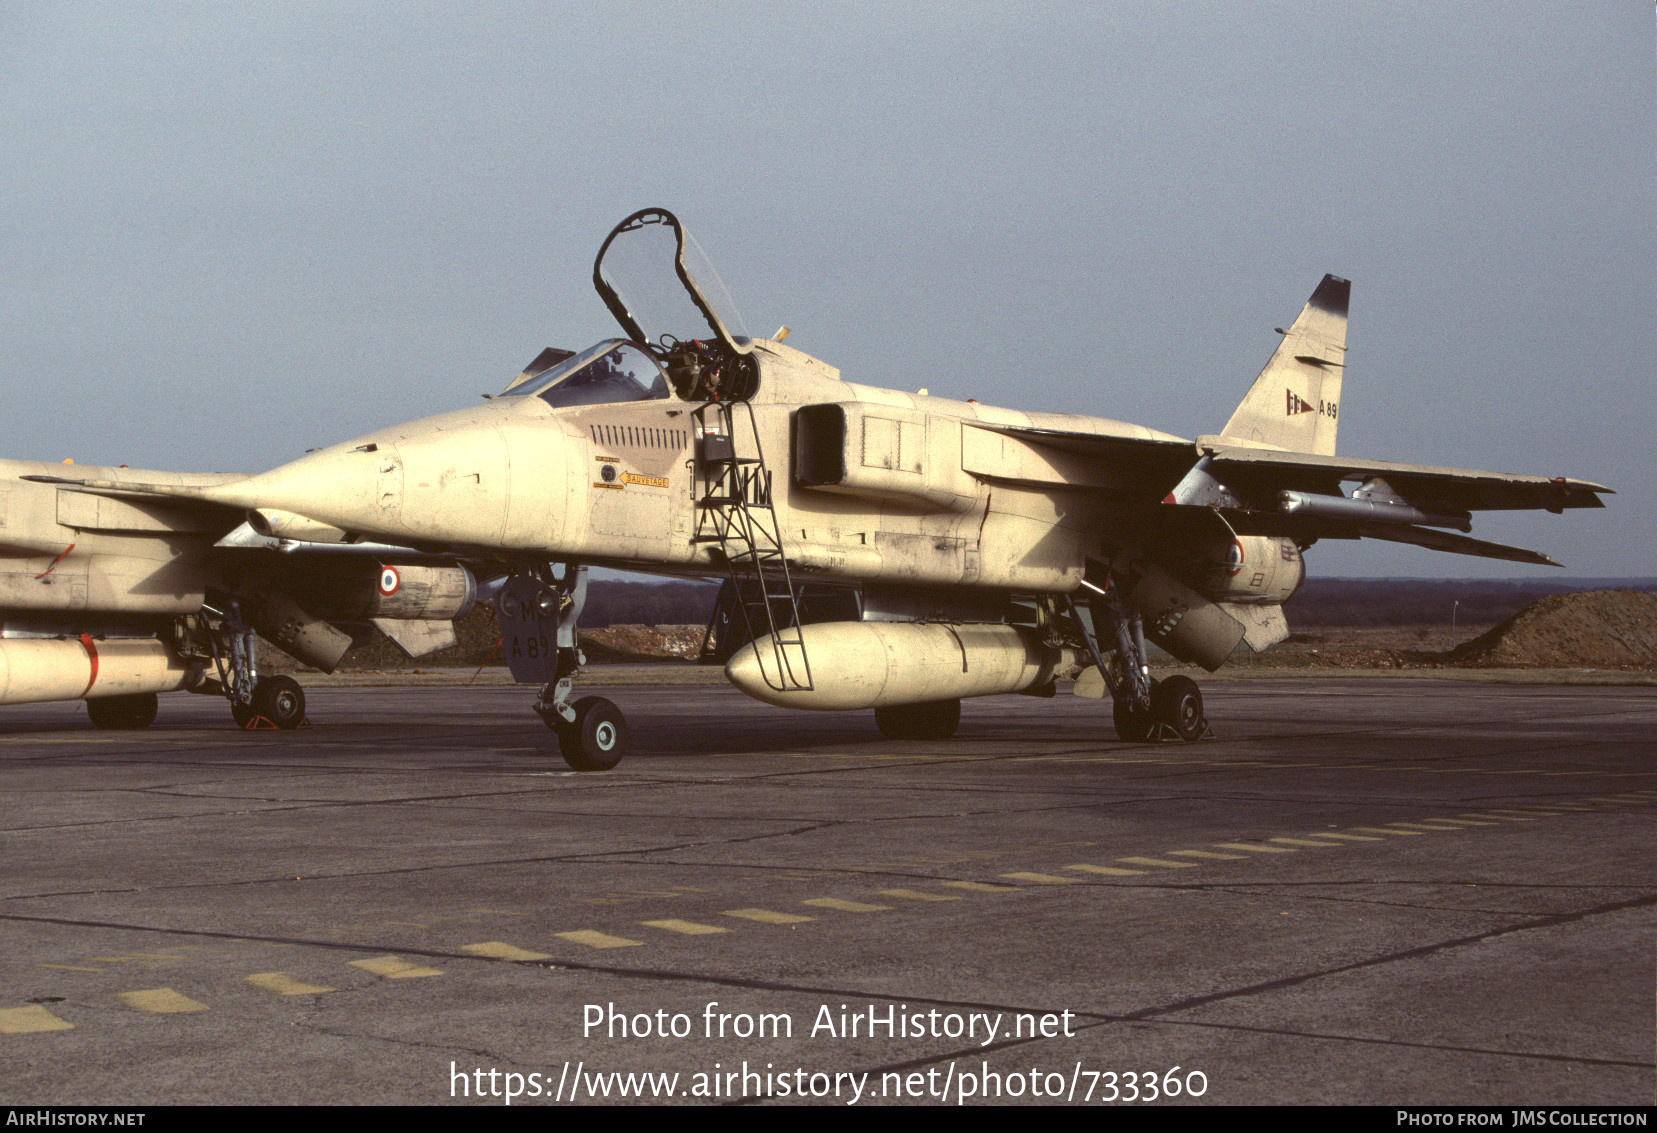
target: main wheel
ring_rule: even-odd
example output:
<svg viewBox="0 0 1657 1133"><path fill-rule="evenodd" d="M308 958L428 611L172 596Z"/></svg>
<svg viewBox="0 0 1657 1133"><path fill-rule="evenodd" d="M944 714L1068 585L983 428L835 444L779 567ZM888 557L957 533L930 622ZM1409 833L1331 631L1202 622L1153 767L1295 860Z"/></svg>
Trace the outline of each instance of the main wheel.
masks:
<svg viewBox="0 0 1657 1133"><path fill-rule="evenodd" d="M91 723L99 729L118 730L137 730L146 728L152 724L158 712L158 698L153 692L92 699L87 701L87 714Z"/></svg>
<svg viewBox="0 0 1657 1133"><path fill-rule="evenodd" d="M260 679L254 690L253 707L255 714L265 717L282 730L291 730L297 728L304 722L306 705L303 689L293 678L285 676L272 676Z"/></svg>
<svg viewBox="0 0 1657 1133"><path fill-rule="evenodd" d="M1199 686L1190 678L1176 674L1164 680L1153 690L1151 714L1155 721L1169 726L1182 741L1191 742L1201 738L1207 724L1203 714L1203 702Z"/></svg>
<svg viewBox="0 0 1657 1133"><path fill-rule="evenodd" d="M961 707L959 698L916 704L882 707L875 710L876 722L881 734L889 739L926 740L947 740L955 734L959 724Z"/></svg>
<svg viewBox="0 0 1657 1133"><path fill-rule="evenodd" d="M1154 721L1152 712L1126 697L1115 700L1113 711L1113 720L1118 737L1123 741L1137 743L1149 740ZM1155 690L1153 685L1153 699Z"/></svg>
<svg viewBox="0 0 1657 1133"><path fill-rule="evenodd" d="M628 734L624 715L614 703L602 697L585 697L571 705L577 717L573 723L562 723L556 726L561 751L567 763L577 771L595 771L611 769L619 763L626 750Z"/></svg>

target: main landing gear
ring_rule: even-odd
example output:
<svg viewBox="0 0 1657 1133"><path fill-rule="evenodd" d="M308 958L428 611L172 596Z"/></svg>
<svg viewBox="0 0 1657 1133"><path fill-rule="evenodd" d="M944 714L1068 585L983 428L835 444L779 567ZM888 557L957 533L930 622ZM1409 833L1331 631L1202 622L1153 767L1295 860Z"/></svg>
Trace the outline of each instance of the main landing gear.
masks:
<svg viewBox="0 0 1657 1133"><path fill-rule="evenodd" d="M955 734L960 721L961 703L958 698L938 701L876 708L875 715L877 726L881 734L888 739L909 740L948 740Z"/></svg>
<svg viewBox="0 0 1657 1133"><path fill-rule="evenodd" d="M1195 680L1177 674L1156 682L1150 676L1141 615L1126 606L1107 575L1102 586L1084 579L1095 634L1084 633L1093 660L1113 701L1113 720L1118 737L1126 742L1192 742L1213 736L1204 716L1202 694ZM1112 648L1108 662L1101 652L1099 639L1105 639ZM1074 602L1066 598L1072 618L1080 625Z"/></svg>
<svg viewBox="0 0 1657 1133"><path fill-rule="evenodd" d="M217 684L228 700L233 721L243 730L291 730L308 726L305 693L296 680L284 675L259 676L256 632L245 622L239 603L229 599L221 610L204 605L203 612L218 617L218 626L207 625L204 619L186 619L180 633L181 652L188 656L198 655L213 662L218 676Z"/></svg>
<svg viewBox="0 0 1657 1133"><path fill-rule="evenodd" d="M565 563L561 578L548 563L515 572L502 587L495 606L508 664L515 680L524 683L545 682L534 708L558 738L561 753L569 766L580 771L608 770L618 764L627 750L628 730L624 715L614 703L602 697L584 697L572 702L573 678L586 661L577 646L576 631L586 595L587 568L578 564Z"/></svg>
<svg viewBox="0 0 1657 1133"><path fill-rule="evenodd" d="M158 696L152 692L105 697L86 700L86 710L89 721L97 728L107 730L139 730L149 727L155 720L158 710Z"/></svg>

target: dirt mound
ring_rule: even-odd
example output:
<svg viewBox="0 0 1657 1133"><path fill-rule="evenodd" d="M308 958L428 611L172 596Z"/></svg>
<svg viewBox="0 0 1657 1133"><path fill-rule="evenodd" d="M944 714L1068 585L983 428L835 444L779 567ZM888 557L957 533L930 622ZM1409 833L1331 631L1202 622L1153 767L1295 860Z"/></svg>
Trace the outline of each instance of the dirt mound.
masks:
<svg viewBox="0 0 1657 1133"><path fill-rule="evenodd" d="M694 660L699 654L705 630L703 625L668 625L654 626L631 624L579 630L579 639L590 664L602 664L674 660Z"/></svg>
<svg viewBox="0 0 1657 1133"><path fill-rule="evenodd" d="M1542 598L1484 634L1452 650L1443 660L1454 666L1504 668L1589 668L1657 670L1657 594L1624 589L1559 594Z"/></svg>

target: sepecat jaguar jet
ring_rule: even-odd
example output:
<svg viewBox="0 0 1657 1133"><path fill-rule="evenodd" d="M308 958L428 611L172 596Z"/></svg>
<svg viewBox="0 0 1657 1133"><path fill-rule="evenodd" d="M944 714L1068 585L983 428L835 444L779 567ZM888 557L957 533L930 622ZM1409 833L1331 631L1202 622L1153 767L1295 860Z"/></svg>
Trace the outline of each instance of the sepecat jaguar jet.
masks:
<svg viewBox="0 0 1657 1133"><path fill-rule="evenodd" d="M1331 274L1320 282L1232 416L1216 434L1189 439L1102 417L1031 412L855 384L826 362L744 331L722 284L680 222L666 209L644 209L624 219L601 245L592 280L623 334L578 352L549 349L487 403L349 439L257 476L198 485L77 480L82 491L138 493L247 509L306 538L380 542L496 563L511 571L495 605L515 679L544 686L535 706L577 769L613 767L628 744L624 714L602 697L572 698L571 678L582 662L576 639L588 565L725 579L703 651L740 690L772 705L813 710L872 710L887 737L945 739L957 730L961 698L1010 693L1053 696L1058 681L1074 678L1076 694L1113 701L1113 725L1123 741L1197 740L1208 732L1199 685L1183 673L1152 680L1148 646L1212 672L1242 645L1261 651L1288 636L1282 607L1304 580L1304 551L1320 539L1377 539L1524 563L1553 564L1546 555L1469 536L1474 511L1598 507L1607 488L1586 481L1421 466L1335 455L1350 283Z"/></svg>

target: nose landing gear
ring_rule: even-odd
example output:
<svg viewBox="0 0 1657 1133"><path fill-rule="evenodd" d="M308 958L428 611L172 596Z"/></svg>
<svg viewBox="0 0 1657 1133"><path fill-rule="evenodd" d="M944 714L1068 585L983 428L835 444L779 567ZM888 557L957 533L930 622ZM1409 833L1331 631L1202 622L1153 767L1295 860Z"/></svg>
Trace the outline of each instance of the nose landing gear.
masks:
<svg viewBox="0 0 1657 1133"><path fill-rule="evenodd" d="M561 753L571 768L581 771L607 770L616 766L626 753L628 734L625 716L614 703L602 697L585 697L571 703L574 676L586 662L577 645L576 630L586 597L587 567L566 562L562 577L555 576L551 564L540 564L516 573L503 584L495 605L508 665L518 683L545 683L533 708L557 735Z"/></svg>

